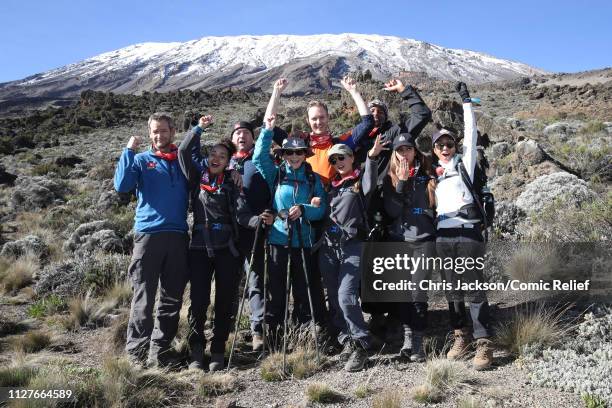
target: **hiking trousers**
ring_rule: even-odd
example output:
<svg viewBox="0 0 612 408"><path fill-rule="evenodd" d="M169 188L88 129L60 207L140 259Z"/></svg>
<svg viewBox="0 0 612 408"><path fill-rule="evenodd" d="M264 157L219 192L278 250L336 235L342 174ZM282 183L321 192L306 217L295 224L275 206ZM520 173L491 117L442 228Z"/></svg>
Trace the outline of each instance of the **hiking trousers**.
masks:
<svg viewBox="0 0 612 408"><path fill-rule="evenodd" d="M286 283L287 275L289 271L294 307L291 317L299 324L305 324L311 320L311 316L308 295L308 288L306 284L300 248L290 248L278 245L270 245L269 283L268 281L270 299L266 311L266 320L272 330L283 324L286 296ZM318 268L313 267L313 261L310 248L303 248L306 264L306 270L308 274L313 306L315 323L324 327L327 312L325 307L320 273ZM289 255L291 258L291 270L287 271Z"/></svg>
<svg viewBox="0 0 612 408"><path fill-rule="evenodd" d="M473 335L475 339L491 336L489 307L486 292L482 290L467 290L457 289L457 285L461 283L484 282L483 269L475 268L458 268L459 263L455 262L455 269L447 268L443 270L444 279L452 285L452 289L444 292L449 304L449 319L453 329L463 329L469 327L469 321L464 301L469 301L469 312L473 327ZM451 258L455 261L468 258L476 259L480 257L484 257L485 247L483 240L471 228L468 234L462 234L462 229L445 229L444 234L439 234L436 241L436 251L438 256L442 258Z"/></svg>
<svg viewBox="0 0 612 408"><path fill-rule="evenodd" d="M191 346L198 344L205 348L206 340L204 334L204 327L207 317L207 310L210 304L212 279L215 281L215 296L213 326L210 350L211 353L223 353L235 317L234 312L238 297L238 288L243 258L239 256L233 256L229 248L214 249L214 257L209 257L205 250L189 250L190 284L190 294L191 304L188 312L189 332L188 341Z"/></svg>
<svg viewBox="0 0 612 408"><path fill-rule="evenodd" d="M360 283L361 279L360 266L361 251L363 243L352 239L343 245L331 246L324 244L319 250L319 265L327 293L329 305L331 322L339 332L337 338L339 343L344 345L346 341L358 341L364 349L368 349L370 345L370 335L365 322L359 300Z"/></svg>
<svg viewBox="0 0 612 408"><path fill-rule="evenodd" d="M131 357L144 361L149 353L151 360L157 360L160 353L168 350L177 332L182 299L187 279L188 271L187 251L188 245L188 234L179 232L159 232L155 233L135 233L132 257L128 270L128 275L132 285L133 293L127 331L126 351ZM158 285L160 289L159 301L157 305L157 312L154 320L153 311Z"/></svg>

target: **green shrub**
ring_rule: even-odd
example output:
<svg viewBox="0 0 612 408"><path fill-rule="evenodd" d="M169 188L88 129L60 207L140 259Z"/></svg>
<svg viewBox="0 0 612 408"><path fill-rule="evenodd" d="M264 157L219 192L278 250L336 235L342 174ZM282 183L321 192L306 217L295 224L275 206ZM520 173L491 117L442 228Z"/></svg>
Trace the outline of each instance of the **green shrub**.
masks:
<svg viewBox="0 0 612 408"><path fill-rule="evenodd" d="M62 311L66 310L67 306L66 302L62 298L55 294L51 294L51 295L37 301L33 304L29 306L26 312L29 317L36 318L40 318L46 316L52 315Z"/></svg>
<svg viewBox="0 0 612 408"><path fill-rule="evenodd" d="M11 366L0 368L0 387L22 387L28 384L29 380L36 374L37 370L27 365L14 365Z"/></svg>
<svg viewBox="0 0 612 408"><path fill-rule="evenodd" d="M595 395L587 394L583 394L582 397L583 400L586 408L607 408L607 404L605 400L601 397Z"/></svg>

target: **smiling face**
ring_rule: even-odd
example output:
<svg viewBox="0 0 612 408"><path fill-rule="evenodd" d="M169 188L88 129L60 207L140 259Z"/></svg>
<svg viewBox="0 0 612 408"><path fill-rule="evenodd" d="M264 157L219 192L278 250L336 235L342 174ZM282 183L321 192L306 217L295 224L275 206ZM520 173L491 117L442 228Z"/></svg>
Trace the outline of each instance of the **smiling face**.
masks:
<svg viewBox="0 0 612 408"><path fill-rule="evenodd" d="M224 146L217 145L212 148L209 154L208 159L208 166L210 174L219 174L223 172L228 165L230 159L228 150Z"/></svg>
<svg viewBox="0 0 612 408"><path fill-rule="evenodd" d="M456 151L456 147L455 143L453 139L447 136L441 136L434 144L434 152L440 162L445 163L449 163L453 157Z"/></svg>
<svg viewBox="0 0 612 408"><path fill-rule="evenodd" d="M149 127L149 134L152 145L158 150L163 151L168 151L172 142L173 142L175 133L175 129L171 129L168 122L165 120L151 120Z"/></svg>
<svg viewBox="0 0 612 408"><path fill-rule="evenodd" d="M323 107L319 106L313 106L308 109L308 121L312 131L315 134L323 134L328 133L329 127L329 117L327 111Z"/></svg>
<svg viewBox="0 0 612 408"><path fill-rule="evenodd" d="M387 119L385 112L381 107L377 106L371 106L370 111L373 116L375 122L375 126L378 127L385 123Z"/></svg>
<svg viewBox="0 0 612 408"><path fill-rule="evenodd" d="M283 151L282 156L283 160L284 160L290 165L292 169L297 170L302 164L305 160L306 156L306 150L300 149L298 150L287 150Z"/></svg>
<svg viewBox="0 0 612 408"><path fill-rule="evenodd" d="M334 168L341 176L345 176L353 170L354 157L350 155L342 154L334 154L328 159Z"/></svg>
<svg viewBox="0 0 612 408"><path fill-rule="evenodd" d="M405 160L411 165L414 165L414 161L416 153L414 147L408 146L401 146L395 150L395 154L400 161Z"/></svg>
<svg viewBox="0 0 612 408"><path fill-rule="evenodd" d="M250 130L243 128L238 128L232 135L232 141L236 148L240 152L247 152L252 149L254 144L254 140L253 135Z"/></svg>

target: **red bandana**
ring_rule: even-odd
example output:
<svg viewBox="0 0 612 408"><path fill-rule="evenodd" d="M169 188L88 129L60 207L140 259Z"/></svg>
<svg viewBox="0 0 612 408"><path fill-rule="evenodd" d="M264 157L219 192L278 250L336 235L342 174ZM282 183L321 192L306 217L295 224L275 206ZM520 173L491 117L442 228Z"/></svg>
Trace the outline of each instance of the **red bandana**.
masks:
<svg viewBox="0 0 612 408"><path fill-rule="evenodd" d="M331 146L332 146L332 137L329 133L317 135L316 135L312 133L310 135L310 146L313 148L321 149L325 149Z"/></svg>
<svg viewBox="0 0 612 408"><path fill-rule="evenodd" d="M176 145L174 144L170 144L170 152L166 153L157 150L153 145L152 148L154 155L168 161L172 161L177 159L177 153L178 149Z"/></svg>
<svg viewBox="0 0 612 408"><path fill-rule="evenodd" d="M203 190L214 193L214 192L218 191L223 183L224 179L224 173L222 173L215 178L211 183L210 176L208 170L203 173L200 183L200 189Z"/></svg>
<svg viewBox="0 0 612 408"><path fill-rule="evenodd" d="M368 136L369 138L373 138L377 136L379 129L380 128L377 127L373 128L371 132L370 132Z"/></svg>
<svg viewBox="0 0 612 408"><path fill-rule="evenodd" d="M236 160L242 160L247 158L251 156L252 152L252 150L250 150L246 152L238 152L233 155L232 158Z"/></svg>
<svg viewBox="0 0 612 408"><path fill-rule="evenodd" d="M355 170L346 176L342 178L337 178L340 176L339 175L331 182L333 187L335 188L340 186L345 182L348 180L358 179L360 173L359 169L355 169Z"/></svg>

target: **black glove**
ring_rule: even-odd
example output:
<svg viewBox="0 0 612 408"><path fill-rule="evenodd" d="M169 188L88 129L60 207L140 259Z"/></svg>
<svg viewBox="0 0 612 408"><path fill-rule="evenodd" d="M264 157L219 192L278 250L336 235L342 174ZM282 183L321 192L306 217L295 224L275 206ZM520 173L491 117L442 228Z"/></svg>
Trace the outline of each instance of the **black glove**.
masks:
<svg viewBox="0 0 612 408"><path fill-rule="evenodd" d="M458 92L464 102L467 99L471 99L466 85L464 82L457 82L455 86L456 91Z"/></svg>

